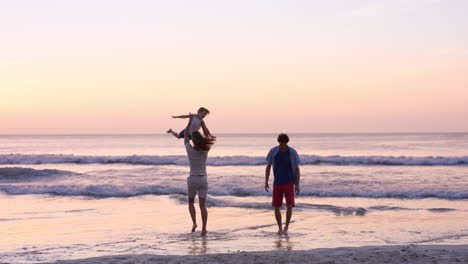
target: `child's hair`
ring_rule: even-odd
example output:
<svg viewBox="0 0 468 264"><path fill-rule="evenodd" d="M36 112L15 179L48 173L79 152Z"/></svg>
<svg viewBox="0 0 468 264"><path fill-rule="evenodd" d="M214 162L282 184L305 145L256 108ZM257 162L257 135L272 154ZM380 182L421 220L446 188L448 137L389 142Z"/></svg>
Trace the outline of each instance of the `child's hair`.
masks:
<svg viewBox="0 0 468 264"><path fill-rule="evenodd" d="M289 138L287 134L282 133L278 135L277 141L280 143L287 143L289 142Z"/></svg>
<svg viewBox="0 0 468 264"><path fill-rule="evenodd" d="M194 149L198 151L200 150L205 151L209 151L211 147L215 142L215 139L211 138L207 138L203 137L199 131L193 131L192 134L192 141L194 145Z"/></svg>
<svg viewBox="0 0 468 264"><path fill-rule="evenodd" d="M197 112L198 113L203 112L201 111L208 113L206 114L210 114L210 112L207 108L203 107L200 107Z"/></svg>

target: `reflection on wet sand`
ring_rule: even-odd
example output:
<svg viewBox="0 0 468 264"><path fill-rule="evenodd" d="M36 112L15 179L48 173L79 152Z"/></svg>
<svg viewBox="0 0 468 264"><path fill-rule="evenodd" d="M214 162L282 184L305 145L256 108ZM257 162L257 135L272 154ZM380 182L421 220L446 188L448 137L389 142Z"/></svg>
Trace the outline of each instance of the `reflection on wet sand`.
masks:
<svg viewBox="0 0 468 264"><path fill-rule="evenodd" d="M199 237L191 236L190 238L192 243L191 244L189 247L189 254L192 255L206 254L207 250L207 239L205 236L201 237Z"/></svg>
<svg viewBox="0 0 468 264"><path fill-rule="evenodd" d="M290 241L290 239L289 234L283 234L282 236L278 236L274 242L275 248L279 250L285 250L289 251L293 250L294 244L294 243Z"/></svg>

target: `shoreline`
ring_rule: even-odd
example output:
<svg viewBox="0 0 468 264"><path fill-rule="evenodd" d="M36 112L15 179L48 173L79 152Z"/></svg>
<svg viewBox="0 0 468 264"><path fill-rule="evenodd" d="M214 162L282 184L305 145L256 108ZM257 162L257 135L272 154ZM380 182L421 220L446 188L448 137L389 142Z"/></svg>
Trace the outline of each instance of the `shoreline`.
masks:
<svg viewBox="0 0 468 264"><path fill-rule="evenodd" d="M59 260L55 262L49 262L56 264L84 264L113 263L117 264L132 263L182 263L187 264L194 263L221 263L225 264L244 263L348 263L435 263L468 263L468 245L411 245L385 246L347 247L331 248L323 248L308 250L291 251L277 250L273 251L239 252L201 255L157 255L145 254L139 255L135 254L131 255L115 255L73 260Z"/></svg>

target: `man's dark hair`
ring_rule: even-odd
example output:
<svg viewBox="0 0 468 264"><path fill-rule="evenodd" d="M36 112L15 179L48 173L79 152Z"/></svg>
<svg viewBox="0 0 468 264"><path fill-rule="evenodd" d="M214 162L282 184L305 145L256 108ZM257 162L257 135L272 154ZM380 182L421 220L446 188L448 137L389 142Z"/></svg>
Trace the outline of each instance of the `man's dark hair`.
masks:
<svg viewBox="0 0 468 264"><path fill-rule="evenodd" d="M289 142L289 138L287 134L282 133L278 135L277 141L280 143L287 143Z"/></svg>

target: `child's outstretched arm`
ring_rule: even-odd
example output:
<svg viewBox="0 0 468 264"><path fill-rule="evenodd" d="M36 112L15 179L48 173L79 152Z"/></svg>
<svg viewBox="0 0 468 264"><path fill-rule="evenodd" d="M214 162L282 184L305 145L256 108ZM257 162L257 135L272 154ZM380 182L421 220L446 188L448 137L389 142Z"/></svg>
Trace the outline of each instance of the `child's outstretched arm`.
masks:
<svg viewBox="0 0 468 264"><path fill-rule="evenodd" d="M193 117L193 115L189 113L189 115L182 115L176 116L172 116L172 118L190 118L192 115Z"/></svg>
<svg viewBox="0 0 468 264"><path fill-rule="evenodd" d="M202 129L205 136L215 138L217 138L211 134L204 121L202 121L201 124Z"/></svg>
<svg viewBox="0 0 468 264"><path fill-rule="evenodd" d="M187 125L185 129L184 136L184 144L185 146L188 142L189 144L189 131L193 117L193 115L189 114L189 120Z"/></svg>

